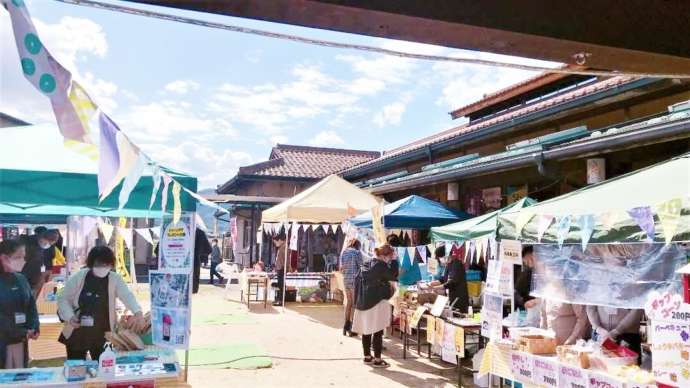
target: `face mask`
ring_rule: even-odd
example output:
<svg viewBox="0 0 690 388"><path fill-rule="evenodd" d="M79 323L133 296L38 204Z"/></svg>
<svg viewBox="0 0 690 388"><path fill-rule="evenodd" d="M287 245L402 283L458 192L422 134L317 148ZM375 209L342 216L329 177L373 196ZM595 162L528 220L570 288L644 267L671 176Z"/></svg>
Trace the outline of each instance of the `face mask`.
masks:
<svg viewBox="0 0 690 388"><path fill-rule="evenodd" d="M10 268L12 271L13 272L21 272L25 264L25 261L23 260L11 260L9 263Z"/></svg>
<svg viewBox="0 0 690 388"><path fill-rule="evenodd" d="M108 275L112 268L110 267L95 267L91 270L95 276L100 278L104 278Z"/></svg>
<svg viewBox="0 0 690 388"><path fill-rule="evenodd" d="M51 244L49 243L39 243L40 248L44 250L49 249L51 246Z"/></svg>

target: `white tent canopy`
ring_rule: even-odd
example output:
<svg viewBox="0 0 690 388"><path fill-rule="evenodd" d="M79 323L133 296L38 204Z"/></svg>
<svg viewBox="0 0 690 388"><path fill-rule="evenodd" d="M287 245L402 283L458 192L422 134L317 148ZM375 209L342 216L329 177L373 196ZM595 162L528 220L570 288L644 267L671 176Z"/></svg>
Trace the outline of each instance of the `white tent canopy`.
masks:
<svg viewBox="0 0 690 388"><path fill-rule="evenodd" d="M322 223L340 223L357 214L370 210L380 203L378 198L355 186L336 175L332 175L325 178L306 190L286 201L262 212L262 223L279 222Z"/></svg>

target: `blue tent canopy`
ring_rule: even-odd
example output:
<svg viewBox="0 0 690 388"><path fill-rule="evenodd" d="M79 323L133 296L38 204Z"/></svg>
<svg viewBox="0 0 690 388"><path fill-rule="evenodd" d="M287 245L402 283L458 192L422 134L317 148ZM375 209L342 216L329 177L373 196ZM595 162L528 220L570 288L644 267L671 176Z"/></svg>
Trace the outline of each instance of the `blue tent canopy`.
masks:
<svg viewBox="0 0 690 388"><path fill-rule="evenodd" d="M435 226L441 226L471 218L468 214L450 209L439 203L416 195L415 194L384 206L383 224L387 228L412 229L428 229ZM371 211L350 219L350 222L357 227L366 228L372 228L372 218Z"/></svg>

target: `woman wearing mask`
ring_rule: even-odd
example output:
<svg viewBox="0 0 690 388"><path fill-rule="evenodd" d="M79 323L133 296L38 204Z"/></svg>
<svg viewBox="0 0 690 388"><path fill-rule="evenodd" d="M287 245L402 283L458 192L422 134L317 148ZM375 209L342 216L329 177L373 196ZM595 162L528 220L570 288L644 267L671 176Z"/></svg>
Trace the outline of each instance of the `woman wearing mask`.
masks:
<svg viewBox="0 0 690 388"><path fill-rule="evenodd" d="M130 290L120 275L112 271L115 261L115 256L111 249L106 246L92 248L87 257L87 267L72 275L67 281L62 293L58 299L58 314L66 322L59 340L66 345L68 359L85 359L86 353L90 352L92 358L97 360L102 352L105 341L105 333L114 329L117 321L116 300L119 299L134 315L134 325L137 330L143 327L144 323L141 309L134 295Z"/></svg>
<svg viewBox="0 0 690 388"><path fill-rule="evenodd" d="M573 345L580 339L585 339L588 335L590 328L589 320L587 315L586 306L564 303L548 299L544 299L541 304L541 328L553 330L555 334L557 345Z"/></svg>
<svg viewBox="0 0 690 388"><path fill-rule="evenodd" d="M348 242L347 247L342 253L340 259L340 270L343 276L345 291L345 321L343 331L343 335L355 336L355 333L351 331L352 327L353 308L354 306L353 301L354 297L355 279L363 263L362 255L360 251L361 245L360 241L355 238Z"/></svg>
<svg viewBox="0 0 690 388"><path fill-rule="evenodd" d="M387 301L393 296L393 289L390 282L396 280L395 273L392 262L395 257L395 251L389 244L385 244L375 249L376 258L363 264L361 273L357 277L355 293L355 310L352 331L361 334L364 354L364 362L378 368L382 368L390 366L387 362L381 359L383 332L390 325L391 315L391 306ZM370 352L373 344L374 356Z"/></svg>
<svg viewBox="0 0 690 388"><path fill-rule="evenodd" d="M31 288L26 278L20 273L25 263L24 259L25 249L19 242L11 240L0 241L0 369L28 368L28 358L27 339L37 339L39 335L39 322L37 310Z"/></svg>

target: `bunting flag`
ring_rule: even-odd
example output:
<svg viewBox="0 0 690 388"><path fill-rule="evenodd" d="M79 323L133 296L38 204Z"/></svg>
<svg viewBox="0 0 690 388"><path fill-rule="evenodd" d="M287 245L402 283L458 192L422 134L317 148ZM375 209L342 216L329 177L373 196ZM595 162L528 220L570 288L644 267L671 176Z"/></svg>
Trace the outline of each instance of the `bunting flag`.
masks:
<svg viewBox="0 0 690 388"><path fill-rule="evenodd" d="M123 240L125 245L131 250L134 249L133 244L133 230L130 228L119 228L118 231Z"/></svg>
<svg viewBox="0 0 690 388"><path fill-rule="evenodd" d="M570 230L572 222L572 215L567 215L559 218L557 225L557 240L559 248L562 248L564 242Z"/></svg>
<svg viewBox="0 0 690 388"><path fill-rule="evenodd" d="M594 221L595 223L594 215L589 214L585 214L580 216L578 220L580 230L581 238L581 243L582 251L585 251L591 237L593 233L594 227Z"/></svg>
<svg viewBox="0 0 690 388"><path fill-rule="evenodd" d="M618 211L610 211L600 215L599 218L602 224L604 230L613 230L616 224L623 219L623 213Z"/></svg>
<svg viewBox="0 0 690 388"><path fill-rule="evenodd" d="M50 99L60 130L64 138L80 142L86 142L86 131L80 120L78 115L68 97L72 78L71 73L57 62L47 50L39 37L23 0L12 0L3 2L9 12L21 66L24 76L37 90Z"/></svg>
<svg viewBox="0 0 690 388"><path fill-rule="evenodd" d="M516 234L518 236L520 236L525 226L534 216L534 214L527 212L523 211L518 214L515 224Z"/></svg>
<svg viewBox="0 0 690 388"><path fill-rule="evenodd" d="M120 163L119 153L117 143L117 134L120 130L116 125L108 116L101 112L99 116L100 139L99 146L99 166L98 179L99 195L101 199L105 198L110 192L107 191L117 174Z"/></svg>
<svg viewBox="0 0 690 388"><path fill-rule="evenodd" d="M403 262L405 258L406 254L406 248L402 247L397 247L395 248L396 252L396 258L398 261L398 263L399 267L403 267Z"/></svg>
<svg viewBox="0 0 690 388"><path fill-rule="evenodd" d="M474 241L470 239L469 244L469 256L473 263L477 263L479 261L478 258L477 259L475 255L476 251L476 245Z"/></svg>
<svg viewBox="0 0 690 388"><path fill-rule="evenodd" d="M490 238L490 247L491 251L490 255L492 259L497 259L498 255L498 243L496 239L496 236L495 235Z"/></svg>
<svg viewBox="0 0 690 388"><path fill-rule="evenodd" d="M82 227L83 235L85 236L89 236L94 229L98 225L99 221L99 218L93 217L83 217Z"/></svg>
<svg viewBox="0 0 690 388"><path fill-rule="evenodd" d="M408 247L406 248L407 252L406 251L408 259L409 257L410 262L410 266L414 264L417 251L416 247Z"/></svg>
<svg viewBox="0 0 690 388"><path fill-rule="evenodd" d="M468 241L462 243L465 249L464 250L464 262L468 262L468 260L471 260L471 257L469 257L470 253L470 242Z"/></svg>
<svg viewBox="0 0 690 388"><path fill-rule="evenodd" d="M153 205L154 204L160 187L161 177L161 170L159 166L158 165L154 165L152 176L153 183L153 187L152 191L149 205L149 209L151 209Z"/></svg>
<svg viewBox="0 0 690 388"><path fill-rule="evenodd" d="M665 202L657 206L657 215L659 218L666 244L671 243L679 225L680 217L682 206L682 201L679 197Z"/></svg>
<svg viewBox="0 0 690 388"><path fill-rule="evenodd" d="M107 245L110 241L113 234L114 228L114 226L110 224L106 223L100 223L99 228L103 234L105 242Z"/></svg>
<svg viewBox="0 0 690 388"><path fill-rule="evenodd" d="M169 185L172 181L172 179L169 175L165 174L164 173L162 177L163 183L163 188L161 196L161 211L164 213L168 212L167 211L167 207L168 189Z"/></svg>
<svg viewBox="0 0 690 388"><path fill-rule="evenodd" d="M155 239L160 239L161 232L161 228L160 226L156 226L149 229L152 235Z"/></svg>
<svg viewBox="0 0 690 388"><path fill-rule="evenodd" d="M483 256L484 246L484 240L482 239L476 239L475 242L476 251L477 261L480 261Z"/></svg>
<svg viewBox="0 0 690 388"><path fill-rule="evenodd" d="M554 216L548 215L540 215L538 220L537 231L537 240L540 242L543 236L548 229L552 222L554 218Z"/></svg>
<svg viewBox="0 0 690 388"><path fill-rule="evenodd" d="M148 228L139 228L134 231L150 244L153 245L153 241L152 234L151 230Z"/></svg>
<svg viewBox="0 0 690 388"><path fill-rule="evenodd" d="M427 262L427 246L423 245L422 246L418 246L417 249L420 257L423 263L426 264Z"/></svg>
<svg viewBox="0 0 690 388"><path fill-rule="evenodd" d="M655 234L655 227L654 220L651 208L648 206L641 206L643 207L638 207L628 210L628 213L630 216L646 234L648 241L653 241Z"/></svg>
<svg viewBox="0 0 690 388"><path fill-rule="evenodd" d="M173 224L177 224L180 220L181 216L181 202L180 198L181 190L181 185L177 181L173 181L172 195L173 197L173 218L172 220Z"/></svg>
<svg viewBox="0 0 690 388"><path fill-rule="evenodd" d="M133 167L129 171L125 178L119 194L119 209L123 209L129 199L131 193L134 189L139 181L144 172L144 170L148 165L148 160L144 154L140 153Z"/></svg>

